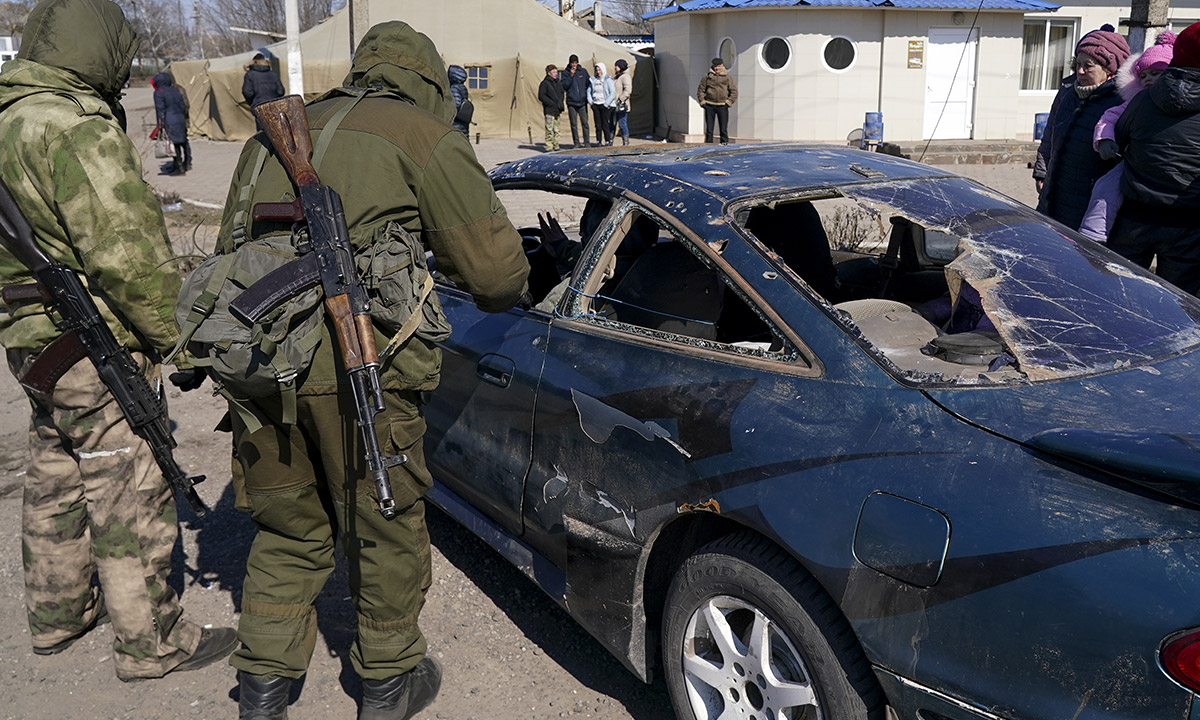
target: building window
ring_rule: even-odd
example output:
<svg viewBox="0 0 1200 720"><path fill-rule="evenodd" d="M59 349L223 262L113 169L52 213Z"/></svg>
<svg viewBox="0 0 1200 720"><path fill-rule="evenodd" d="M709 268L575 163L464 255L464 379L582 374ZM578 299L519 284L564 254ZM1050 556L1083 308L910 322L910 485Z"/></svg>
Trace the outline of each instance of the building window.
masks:
<svg viewBox="0 0 1200 720"><path fill-rule="evenodd" d="M761 60L766 69L770 71L778 71L785 67L791 59L791 49L789 44L785 39L778 37L772 37L763 43L761 50Z"/></svg>
<svg viewBox="0 0 1200 720"><path fill-rule="evenodd" d="M731 38L726 37L722 40L719 47L717 55L724 61L724 64L727 69L732 69L734 63L736 59L736 51L734 43Z"/></svg>
<svg viewBox="0 0 1200 720"><path fill-rule="evenodd" d="M490 66L484 65L469 65L465 67L467 74L467 78L466 83L468 90L476 90L485 91L489 90L489 84Z"/></svg>
<svg viewBox="0 0 1200 720"><path fill-rule="evenodd" d="M1024 24L1021 78L1020 90L1057 90L1063 78L1071 74L1072 53L1076 40L1077 20L1046 20L1026 20Z"/></svg>
<svg viewBox="0 0 1200 720"><path fill-rule="evenodd" d="M1189 26L1199 21L1195 19L1172 19L1168 21L1168 26L1166 29L1177 34Z"/></svg>
<svg viewBox="0 0 1200 720"><path fill-rule="evenodd" d="M822 57L827 68L834 71L844 71L852 66L856 58L856 48L852 41L844 37L833 37L825 44Z"/></svg>

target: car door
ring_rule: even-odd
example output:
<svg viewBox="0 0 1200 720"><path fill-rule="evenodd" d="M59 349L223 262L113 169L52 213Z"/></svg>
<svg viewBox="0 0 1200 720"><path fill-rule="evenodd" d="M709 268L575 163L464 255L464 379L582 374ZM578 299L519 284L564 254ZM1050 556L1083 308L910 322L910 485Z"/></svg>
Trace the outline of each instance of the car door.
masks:
<svg viewBox="0 0 1200 720"><path fill-rule="evenodd" d="M545 312L515 308L504 313L490 314L477 310L469 294L443 284L438 287L444 310L455 331L442 345L443 363L440 386L426 404L426 460L435 478L513 534L522 533L521 510L523 483L531 454L535 395L548 335L550 316Z"/></svg>
<svg viewBox="0 0 1200 720"><path fill-rule="evenodd" d="M534 454L525 494L526 541L563 568L585 554L601 560L608 552L572 554L570 544L592 540L631 550L644 541L648 530L636 526L646 502L668 503L685 496L700 504L713 498L708 478L745 460L734 448L735 417L748 406L766 407L780 376L815 376L820 373L800 354L798 341L737 292L711 258L705 262L697 238L650 207L626 201L609 215L600 241L594 243L551 325L536 408Z"/></svg>

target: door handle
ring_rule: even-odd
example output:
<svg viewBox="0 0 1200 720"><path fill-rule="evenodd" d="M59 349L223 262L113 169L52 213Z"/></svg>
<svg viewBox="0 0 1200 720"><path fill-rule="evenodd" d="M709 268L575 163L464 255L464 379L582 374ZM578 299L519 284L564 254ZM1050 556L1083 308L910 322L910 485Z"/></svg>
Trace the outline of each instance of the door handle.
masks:
<svg viewBox="0 0 1200 720"><path fill-rule="evenodd" d="M481 358L477 365L476 374L480 379L503 388L508 387L511 383L515 370L515 363L509 358L500 355L488 353Z"/></svg>

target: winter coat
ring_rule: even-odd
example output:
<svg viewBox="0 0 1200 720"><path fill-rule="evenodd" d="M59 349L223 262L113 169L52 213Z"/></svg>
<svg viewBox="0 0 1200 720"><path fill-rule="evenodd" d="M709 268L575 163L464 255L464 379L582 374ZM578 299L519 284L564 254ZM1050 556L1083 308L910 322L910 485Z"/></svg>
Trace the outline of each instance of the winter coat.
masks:
<svg viewBox="0 0 1200 720"><path fill-rule="evenodd" d="M187 131L189 115L189 108L185 97L174 85L172 76L168 73L163 72L156 75L153 79L155 89L153 95L155 107L157 124L165 128L172 143L179 144L187 142Z"/></svg>
<svg viewBox="0 0 1200 720"><path fill-rule="evenodd" d="M259 104L280 98L285 95L285 90L278 74L271 70L269 64L251 64L244 76L242 88L243 97L251 108Z"/></svg>
<svg viewBox="0 0 1200 720"><path fill-rule="evenodd" d="M565 109L565 94L560 80L546 75L538 87L538 98L543 108L543 115L558 117Z"/></svg>
<svg viewBox="0 0 1200 720"><path fill-rule="evenodd" d="M454 102L456 113L463 103L469 99L469 92L466 85L467 73L464 67L457 65L450 65L447 70L450 92ZM469 121L460 121L457 117L451 121L454 127L465 134L469 133Z"/></svg>
<svg viewBox="0 0 1200 720"><path fill-rule="evenodd" d="M615 78L615 83L616 101L626 103L625 111L630 112L632 107L630 101L633 87L632 78L632 71L628 69Z"/></svg>
<svg viewBox="0 0 1200 720"><path fill-rule="evenodd" d="M601 105L611 108L615 106L616 100L615 84L612 77L607 74L607 69L603 63L597 63L600 73L599 77L593 76L589 78L589 85L587 91L586 98L588 105Z"/></svg>
<svg viewBox="0 0 1200 720"><path fill-rule="evenodd" d="M590 77L588 72L579 64L572 75L569 67L560 72L560 79L566 95L566 105L572 107L585 107L588 103L587 95L590 85Z"/></svg>
<svg viewBox="0 0 1200 720"><path fill-rule="evenodd" d="M1200 69L1171 66L1163 73L1153 87L1133 98L1117 124L1116 137L1124 155L1125 169L1121 187L1127 199L1151 206L1164 206L1175 210L1200 208Z"/></svg>
<svg viewBox="0 0 1200 720"><path fill-rule="evenodd" d="M78 2L58 4L57 12L31 16L18 57L5 63L0 79L0 176L29 222L39 247L57 261L82 274L103 317L118 341L135 350L169 351L178 338L173 305L181 287L158 201L143 177L140 158L114 110L137 48L136 35L115 4ZM0 343L7 348L41 348L61 335L40 302L22 302L0 313ZM32 283L30 271L6 251L0 249L0 285ZM113 30L97 33L97 22Z"/></svg>
<svg viewBox="0 0 1200 720"><path fill-rule="evenodd" d="M1140 52L1129 55L1128 59L1121 65L1115 77L1118 90L1123 102L1105 111L1094 130L1093 137L1093 145L1094 149L1098 148L1099 142L1104 139L1115 140L1115 126L1131 99L1145 88L1140 77L1134 70L1135 65L1144 53Z"/></svg>
<svg viewBox="0 0 1200 720"><path fill-rule="evenodd" d="M710 69L698 86L697 99L701 105L732 106L737 98L737 87L731 76L722 68L719 72L715 69Z"/></svg>
<svg viewBox="0 0 1200 720"><path fill-rule="evenodd" d="M344 117L331 139L319 171L321 181L340 193L351 244L356 250L368 249L389 220L399 223L433 252L439 268L456 286L471 293L479 309L496 313L510 308L524 293L528 268L521 242L465 136L449 124L456 113L445 67L432 41L399 20L375 25L362 39L349 75L342 81L345 87L372 90ZM413 336L385 361L381 378L384 389L432 389L438 382L441 363L440 349L420 336ZM253 173L265 140L261 134L247 141L236 166L218 238L218 252L229 253L235 248L234 234L240 195ZM315 359L297 392L302 395L336 394L342 364L326 326ZM276 200L294 195L294 187L274 154L268 156L247 203ZM306 106L314 144L323 128L352 100L352 93L339 87ZM252 239L280 229L257 222L247 229Z"/></svg>
<svg viewBox="0 0 1200 720"><path fill-rule="evenodd" d="M1073 228L1079 227L1087 208L1093 184L1116 164L1117 160L1102 160L1092 147L1094 129L1104 112L1122 102L1114 80L1110 79L1100 85L1086 99L1077 97L1073 76L1060 89L1053 103L1045 132L1038 150L1033 177L1045 181L1039 198L1038 211Z"/></svg>

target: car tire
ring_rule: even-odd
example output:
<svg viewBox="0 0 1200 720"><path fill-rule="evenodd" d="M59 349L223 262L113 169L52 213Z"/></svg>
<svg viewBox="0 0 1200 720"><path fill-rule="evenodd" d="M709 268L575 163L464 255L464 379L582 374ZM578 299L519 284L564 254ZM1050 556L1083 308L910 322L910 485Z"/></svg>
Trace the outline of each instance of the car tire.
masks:
<svg viewBox="0 0 1200 720"><path fill-rule="evenodd" d="M662 648L666 679L676 714L682 720L712 720L735 717L744 720L873 720L884 717L884 697L850 627L822 586L793 559L769 541L745 532L713 541L688 558L677 571L668 590L663 615Z"/></svg>

